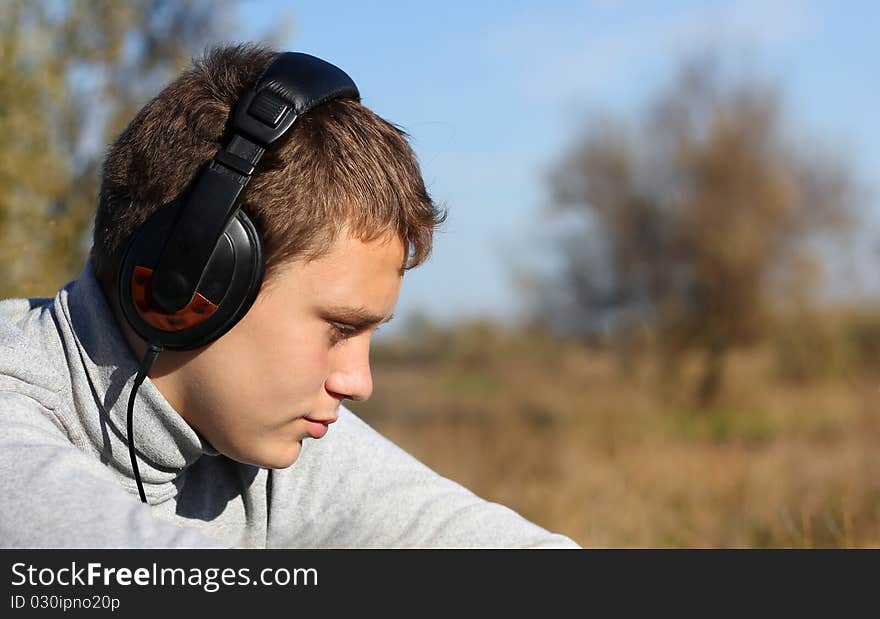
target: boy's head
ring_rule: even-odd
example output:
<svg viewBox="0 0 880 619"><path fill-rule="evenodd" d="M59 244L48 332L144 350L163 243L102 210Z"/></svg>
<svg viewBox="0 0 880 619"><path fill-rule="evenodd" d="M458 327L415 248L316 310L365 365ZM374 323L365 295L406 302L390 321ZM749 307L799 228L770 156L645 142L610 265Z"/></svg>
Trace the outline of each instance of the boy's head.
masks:
<svg viewBox="0 0 880 619"><path fill-rule="evenodd" d="M283 140L264 155L241 203L261 234L267 260L262 288L249 312L230 331L208 346L185 352L163 352L150 377L172 406L220 452L237 460L274 468L288 467L298 456L302 438L321 435L326 426L308 423L304 417L331 422L341 399L367 399L372 388L369 364L369 338L380 320L389 318L397 299L403 273L424 261L430 252L433 230L444 218L428 194L405 133L352 99L325 102L299 118ZM153 213L179 196L221 145L231 109L277 53L248 44L213 49L142 109L110 148L105 160L92 252L97 275L109 299L114 298L118 265L129 236ZM147 346L117 313L117 320L134 352L141 357Z"/></svg>

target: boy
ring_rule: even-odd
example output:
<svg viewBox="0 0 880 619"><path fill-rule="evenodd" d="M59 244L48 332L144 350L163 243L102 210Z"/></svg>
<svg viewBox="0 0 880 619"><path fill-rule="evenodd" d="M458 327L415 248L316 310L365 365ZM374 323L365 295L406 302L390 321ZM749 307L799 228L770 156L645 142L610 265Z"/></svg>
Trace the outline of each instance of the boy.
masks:
<svg viewBox="0 0 880 619"><path fill-rule="evenodd" d="M567 537L550 533L503 506L486 501L437 474L388 441L341 404L342 400L366 400L372 391L369 357L370 336L380 323L390 320L404 272L428 258L434 228L444 219L426 191L406 134L363 107L349 78L328 63L303 55L283 55L248 44L215 48L143 108L107 152L91 253L80 275L49 299L7 299L0 306L0 545L19 547L240 547L248 548L579 547ZM176 248L188 260L199 253L197 241L164 241L187 221L186 212L198 232L217 223L187 206L205 191L196 187L208 175L241 191L233 218L259 236L258 274L243 277L252 290L209 337L185 338L227 310L204 287L219 249L187 279L185 268L164 270L160 259ZM283 59L301 63L314 74L304 93L337 79L344 85L331 97L317 96L303 114L291 116L299 84L267 78ZM287 134L269 147L250 129L238 138L240 101L256 84L262 89L246 110L267 127L296 116ZM247 250L234 246L226 252L234 262L258 245L243 232ZM152 252L151 269L131 255ZM168 301L183 290L186 307ZM240 276L233 273L223 285L231 288Z"/></svg>

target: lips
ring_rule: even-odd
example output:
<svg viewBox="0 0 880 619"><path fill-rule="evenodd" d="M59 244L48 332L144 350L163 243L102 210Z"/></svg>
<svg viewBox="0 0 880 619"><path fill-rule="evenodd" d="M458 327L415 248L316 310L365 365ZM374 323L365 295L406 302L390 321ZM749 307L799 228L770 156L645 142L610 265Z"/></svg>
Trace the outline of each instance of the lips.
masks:
<svg viewBox="0 0 880 619"><path fill-rule="evenodd" d="M325 418L319 417L308 417L310 416L302 417L306 420L329 425L330 424L335 422L339 418L335 415Z"/></svg>
<svg viewBox="0 0 880 619"><path fill-rule="evenodd" d="M327 432L330 424L336 421L338 417L334 416L326 419L305 417L303 419L306 425L307 431L312 438L319 439L323 437Z"/></svg>

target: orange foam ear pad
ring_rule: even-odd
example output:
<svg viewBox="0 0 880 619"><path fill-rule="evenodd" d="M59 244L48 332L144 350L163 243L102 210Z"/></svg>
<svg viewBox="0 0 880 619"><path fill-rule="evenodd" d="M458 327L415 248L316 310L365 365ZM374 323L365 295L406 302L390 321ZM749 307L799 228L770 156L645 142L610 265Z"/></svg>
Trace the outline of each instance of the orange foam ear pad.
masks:
<svg viewBox="0 0 880 619"><path fill-rule="evenodd" d="M132 296L136 310L143 320L157 329L171 332L183 330L199 324L208 319L219 307L199 293L195 293L190 303L185 307L172 314L167 314L151 302L148 292L153 275L153 269L141 266L135 266L132 282Z"/></svg>

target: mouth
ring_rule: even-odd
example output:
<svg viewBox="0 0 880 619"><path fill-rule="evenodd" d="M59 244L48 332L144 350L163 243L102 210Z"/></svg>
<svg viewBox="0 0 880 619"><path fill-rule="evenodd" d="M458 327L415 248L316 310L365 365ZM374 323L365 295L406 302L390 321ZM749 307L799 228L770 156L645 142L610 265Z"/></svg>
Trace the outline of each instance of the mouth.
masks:
<svg viewBox="0 0 880 619"><path fill-rule="evenodd" d="M335 415L328 417L320 417L314 416L316 417L306 416L302 418L308 421L329 425L337 421L338 417Z"/></svg>
<svg viewBox="0 0 880 619"><path fill-rule="evenodd" d="M327 433L330 424L336 421L338 417L334 416L333 417L323 418L316 418L304 417L302 418L305 423L308 434L313 438L318 439L322 438Z"/></svg>

